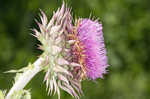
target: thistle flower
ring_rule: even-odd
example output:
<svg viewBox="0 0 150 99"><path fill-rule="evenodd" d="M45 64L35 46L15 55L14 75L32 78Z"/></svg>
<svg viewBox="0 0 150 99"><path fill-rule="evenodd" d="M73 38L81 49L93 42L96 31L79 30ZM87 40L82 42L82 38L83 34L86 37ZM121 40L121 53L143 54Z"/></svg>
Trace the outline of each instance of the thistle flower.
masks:
<svg viewBox="0 0 150 99"><path fill-rule="evenodd" d="M107 60L106 51L104 43L102 28L102 24L101 24L97 21L93 21L89 19L80 19L76 21L75 26L72 25L72 17L70 13L70 9L63 3L62 7L57 10L52 17L50 21L49 22L47 18L43 11L41 11L41 17L40 15L41 22L37 22L38 25L40 30L34 29L33 30L36 34L32 34L42 43L38 46L43 52L36 61L32 64L31 63L26 67L19 70L12 70L8 72L16 72L15 82L13 86L8 93L5 99L9 99L16 98L16 94L19 94L19 96L22 96L22 94L26 93L27 98L31 99L29 92L28 92L24 90L23 89L28 82L39 72L43 70L43 71L47 73L45 74L44 81L46 84L46 88L49 94L51 95L52 93L56 94L57 93L58 94L58 98L60 99L60 89L64 90L77 99L81 98L80 97L83 93L81 87L81 81L88 78L94 80L97 78L103 78L103 74L107 72L106 68L108 67ZM18 93L23 92L20 94Z"/></svg>
<svg viewBox="0 0 150 99"><path fill-rule="evenodd" d="M71 41L72 40L75 40L75 42L72 46L72 51L74 60L72 61L75 61L81 65L81 68L78 68L78 72L80 71L79 77L77 76L78 78L82 79L85 78L89 78L94 80L97 78L103 78L103 73L104 75L107 71L106 69L108 66L107 59L105 45L104 46L104 41L102 29L102 24L101 24L97 21L93 21L89 19L79 19L76 23L76 25L73 32L70 36Z"/></svg>

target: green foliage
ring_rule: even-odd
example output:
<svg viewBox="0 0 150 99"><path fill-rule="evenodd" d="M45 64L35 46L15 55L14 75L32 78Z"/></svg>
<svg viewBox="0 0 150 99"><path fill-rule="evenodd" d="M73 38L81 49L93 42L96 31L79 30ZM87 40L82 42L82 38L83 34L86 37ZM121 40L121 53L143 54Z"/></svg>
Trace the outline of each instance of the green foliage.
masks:
<svg viewBox="0 0 150 99"><path fill-rule="evenodd" d="M89 17L91 12L92 17L95 16L101 20L103 24L103 30L105 39L105 43L107 48L109 60L110 65L108 75L105 76L103 80L98 80L94 82L88 81L83 81L83 87L84 95L81 99L150 99L150 87L149 83L150 81L149 77L150 73L150 61L149 63L150 57L150 21L149 23L150 17L150 1L148 0L66 0L71 7L74 13L74 17L78 16L85 17ZM39 43L36 39L30 35L31 31L28 29L37 27L34 20L35 18L39 20L38 14L40 13L39 8L43 10L50 18L52 14L52 11L58 9L56 8L62 4L61 0L1 0L0 3L0 60L0 89L8 89L12 86L13 76L16 75L2 73L11 69L18 69L27 65L29 61L33 61L41 54L40 50L37 50L37 43ZM47 92L45 90L45 84L42 83L44 75L39 73L29 84L26 88L31 88L32 99L56 99L56 96L47 96ZM70 99L71 97L66 93L61 91L61 99ZM1 99L2 95L0 91L0 99Z"/></svg>
<svg viewBox="0 0 150 99"><path fill-rule="evenodd" d="M21 90L17 92L14 92L14 93L11 98L14 99L31 99L31 95L29 91L27 90Z"/></svg>
<svg viewBox="0 0 150 99"><path fill-rule="evenodd" d="M4 95L3 91L0 90L0 99L4 99L5 95Z"/></svg>

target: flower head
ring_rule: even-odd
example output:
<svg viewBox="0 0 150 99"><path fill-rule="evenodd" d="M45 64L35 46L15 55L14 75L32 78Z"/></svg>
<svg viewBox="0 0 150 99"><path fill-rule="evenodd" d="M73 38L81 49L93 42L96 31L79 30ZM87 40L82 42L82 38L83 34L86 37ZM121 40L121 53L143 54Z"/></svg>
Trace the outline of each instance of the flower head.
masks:
<svg viewBox="0 0 150 99"><path fill-rule="evenodd" d="M73 61L74 61L78 62L81 66L80 71L81 69L80 79L84 78L85 77L89 78L95 80L93 79L99 78L103 78L103 74L107 73L106 72L106 69L108 66L106 53L106 49L105 48L103 35L102 28L102 24L101 24L97 21L93 21L89 19L80 19L76 22L76 26L72 35L71 38L75 40L75 42L72 46L73 55L74 59Z"/></svg>
<svg viewBox="0 0 150 99"><path fill-rule="evenodd" d="M70 9L66 7L63 2L62 7L55 12L51 20L48 22L46 15L42 12L41 21L41 23L38 22L39 27L40 31L35 30L34 28L35 34L35 35L41 43L42 45L39 47L44 51L41 57L44 57L47 62L44 69L46 73L44 80L46 83L48 89L48 93L52 93L53 92L58 94L58 95L60 99L60 93L59 89L62 89L66 91L74 97L78 99L79 99L79 95L83 94L82 93L81 86L81 81L84 79L89 78L91 79L102 78L106 71L107 65L108 67L107 60L106 51L104 43L102 28L102 24L101 24L97 21L93 21L89 19L81 19L77 20L75 26L72 25L72 17L70 13Z"/></svg>

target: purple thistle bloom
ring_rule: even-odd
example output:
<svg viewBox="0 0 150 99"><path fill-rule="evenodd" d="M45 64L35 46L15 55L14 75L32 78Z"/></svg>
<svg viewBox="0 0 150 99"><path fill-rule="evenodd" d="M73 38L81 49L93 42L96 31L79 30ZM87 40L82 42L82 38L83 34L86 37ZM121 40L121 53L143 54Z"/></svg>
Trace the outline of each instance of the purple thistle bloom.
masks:
<svg viewBox="0 0 150 99"><path fill-rule="evenodd" d="M106 69L108 66L106 53L106 49L105 48L103 35L102 28L102 24L98 23L98 21L93 21L89 19L82 19L80 22L78 27L77 30L78 33L77 36L80 42L83 44L84 48L84 54L86 55L85 62L86 74L88 78L95 80L97 78L103 78L103 74L105 74L107 72Z"/></svg>

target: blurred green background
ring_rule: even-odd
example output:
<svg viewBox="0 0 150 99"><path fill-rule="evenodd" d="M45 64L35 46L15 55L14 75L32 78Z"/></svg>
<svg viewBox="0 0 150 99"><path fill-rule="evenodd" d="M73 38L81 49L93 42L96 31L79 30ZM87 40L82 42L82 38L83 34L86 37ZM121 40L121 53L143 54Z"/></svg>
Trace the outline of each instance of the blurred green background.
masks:
<svg viewBox="0 0 150 99"><path fill-rule="evenodd" d="M71 8L72 6L72 10L74 18L78 16L83 17L89 17L90 14L101 20L103 24L103 30L105 39L105 43L107 48L109 60L110 67L109 68L109 74L105 75L104 79L99 79L93 82L91 81L84 81L82 84L84 95L81 99L150 99L150 44L150 0L65 0ZM14 74L6 74L2 73L11 69L19 69L27 65L29 61L34 62L37 58L42 52L37 49L37 43L40 43L34 37L30 35L32 33L30 29L37 28L37 26L34 20L35 19L39 20L39 8L43 10L50 19L54 10L61 6L62 0L0 0L0 89L7 89L11 88L13 81ZM45 89L45 84L43 84L43 80L44 74L40 72L28 85L25 89L30 89L32 93L32 99L57 99L57 96L47 96L47 93ZM73 99L67 93L62 91L61 94L61 99Z"/></svg>

